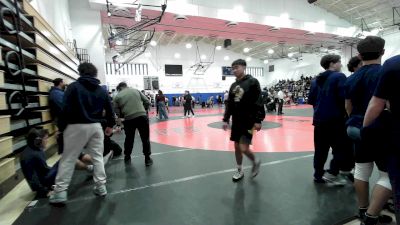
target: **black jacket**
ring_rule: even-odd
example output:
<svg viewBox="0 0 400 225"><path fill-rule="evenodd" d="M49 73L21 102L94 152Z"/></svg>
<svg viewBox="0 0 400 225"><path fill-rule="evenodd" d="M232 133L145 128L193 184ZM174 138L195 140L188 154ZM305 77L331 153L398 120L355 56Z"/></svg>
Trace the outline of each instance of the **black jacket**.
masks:
<svg viewBox="0 0 400 225"><path fill-rule="evenodd" d="M223 121L228 122L232 115L233 123L238 120L251 128L255 123L260 123L264 120L265 116L265 112L264 107L262 102L261 89L258 80L254 78L250 75L246 75L246 76L232 84L230 88L227 108L226 108Z"/></svg>
<svg viewBox="0 0 400 225"><path fill-rule="evenodd" d="M185 101L184 105L187 107L190 107L192 104L192 99L193 101L191 94L186 94L188 95L184 95L184 99Z"/></svg>
<svg viewBox="0 0 400 225"><path fill-rule="evenodd" d="M64 96L64 107L60 118L58 122L58 126L61 132L65 129L68 124L81 124L100 123L105 122L108 127L113 127L115 124L114 114L111 102L109 97L105 90L99 86L100 82L98 79L86 76L82 76L75 82L68 86ZM106 110L106 118L103 117L103 110Z"/></svg>

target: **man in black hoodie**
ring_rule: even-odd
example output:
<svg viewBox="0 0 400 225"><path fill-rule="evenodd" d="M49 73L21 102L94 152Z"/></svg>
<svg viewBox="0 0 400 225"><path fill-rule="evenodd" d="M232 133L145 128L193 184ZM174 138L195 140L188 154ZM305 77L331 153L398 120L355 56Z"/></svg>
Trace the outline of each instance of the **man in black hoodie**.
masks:
<svg viewBox="0 0 400 225"><path fill-rule="evenodd" d="M262 101L260 84L259 84L258 80L249 75L245 75L246 63L243 59L238 59L232 63L233 74L237 77L236 82L231 85L228 100L228 107L226 108L223 120L224 122L223 128L227 130L230 118L232 115L232 122L231 141L235 141L235 154L237 165L237 169L232 178L234 182L241 180L244 176L242 167L243 155L244 154L253 162L252 177L255 177L258 173L261 162L255 158L254 153L249 148L255 130L261 130L261 124L265 117L265 110Z"/></svg>
<svg viewBox="0 0 400 225"><path fill-rule="evenodd" d="M345 159L343 159L347 135L345 131L345 112L344 85L346 81L346 76L340 72L342 67L340 55L325 55L321 60L320 64L326 71L319 74L312 82L309 97L309 104L313 105L314 111L313 119L314 131L314 143L315 147L314 162L314 182L319 183L331 182L336 185L346 185L346 180L338 175ZM331 161L329 170L325 172L324 167L330 148L332 148L333 159Z"/></svg>
<svg viewBox="0 0 400 225"><path fill-rule="evenodd" d="M50 195L50 204L64 204L67 200L67 190L73 174L75 162L85 146L88 152L92 158L94 167L93 178L95 185L94 190L94 194L101 196L105 196L107 192L105 184L106 182L106 176L104 168L103 156L104 146L104 133L101 124L104 120L103 113L104 109L106 113L106 126L105 133L109 136L112 132L112 128L115 124L114 114L111 102L108 95L100 85L99 87L100 82L97 78L97 69L92 63L81 63L78 68L80 78L69 86L64 97L64 106L58 124L60 131L64 133L64 152L61 157L58 172L55 183L54 193Z"/></svg>

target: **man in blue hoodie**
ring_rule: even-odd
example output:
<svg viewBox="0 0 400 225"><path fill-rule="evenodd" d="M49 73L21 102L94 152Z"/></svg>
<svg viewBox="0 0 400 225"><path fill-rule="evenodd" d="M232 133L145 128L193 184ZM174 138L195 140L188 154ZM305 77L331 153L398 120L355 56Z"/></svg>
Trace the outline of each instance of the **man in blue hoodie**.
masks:
<svg viewBox="0 0 400 225"><path fill-rule="evenodd" d="M338 175L340 168L343 163L343 151L347 148L344 145L346 136L345 129L344 84L346 80L346 76L340 72L342 67L340 55L327 55L321 58L320 64L326 71L321 73L312 81L309 96L309 104L313 105L314 111L313 119L314 131L314 143L315 147L314 162L314 182L319 183L331 182L336 185L342 185L346 184L346 180ZM332 148L333 159L331 161L329 170L325 171L324 167L330 148Z"/></svg>
<svg viewBox="0 0 400 225"><path fill-rule="evenodd" d="M62 78L57 78L53 80L53 82L54 86L52 87L51 88L49 92L49 99L50 111L54 120L57 120L59 117L63 108L63 102L65 85Z"/></svg>
<svg viewBox="0 0 400 225"><path fill-rule="evenodd" d="M389 121L383 125L387 133L386 140L390 145L390 150L388 159L388 172L393 191L396 214L396 220L398 225L400 222L400 144L399 140L400 134L400 101L399 88L398 86L400 82L400 54L385 61L381 69L380 74L381 74L375 91L370 101L364 117L363 126L364 128L372 125L380 116L388 105L390 110L390 114ZM379 151L382 149L377 149L375 150Z"/></svg>
<svg viewBox="0 0 400 225"><path fill-rule="evenodd" d="M375 225L379 221L385 223L390 223L392 219L387 216L378 217L381 210L392 194L392 190L387 172L387 164L383 153L385 140L380 136L385 132L375 132L369 135L372 138L361 137L361 129L365 113L376 88L380 76L381 60L384 53L385 40L376 36L369 36L359 42L357 46L359 57L362 61L363 66L347 79L345 86L345 98L346 110L349 118L346 124L349 137L354 141L355 165L354 186L357 194L359 207L359 217L363 220L365 225ZM369 196L369 182L375 163L379 171L379 178L372 193L371 202Z"/></svg>
<svg viewBox="0 0 400 225"><path fill-rule="evenodd" d="M49 94L49 102L50 112L54 121L57 123L58 119L59 118L63 108L63 102L65 85L62 78L57 78L53 80L53 82L54 86L50 89ZM61 132L59 132L57 137L58 151L59 154L62 154L63 150L63 136Z"/></svg>
<svg viewBox="0 0 400 225"><path fill-rule="evenodd" d="M36 191L36 198L46 198L50 191L52 186L54 183L57 172L58 166L58 161L53 167L47 166L45 154L43 150L46 146L48 137L48 131L44 129L40 130L33 128L28 132L27 139L27 146L22 152L20 156L20 163L23 174L32 191Z"/></svg>
<svg viewBox="0 0 400 225"><path fill-rule="evenodd" d="M112 128L115 124L114 114L111 102L109 96L100 85L100 81L96 79L97 75L97 69L92 63L81 63L78 68L80 78L69 86L64 97L64 106L60 117L58 121L58 127L64 134L64 151L60 159L59 170L56 178L54 191L49 200L51 204L64 204L67 200L67 190L72 177L76 160L86 145L87 151L92 158L94 168L93 179L95 184L94 193L99 196L104 196L108 193L105 185L106 181L103 158L104 144L104 133L101 124L105 119L106 126L105 133L109 136L112 132ZM106 115L104 120L103 114L103 110L105 110Z"/></svg>

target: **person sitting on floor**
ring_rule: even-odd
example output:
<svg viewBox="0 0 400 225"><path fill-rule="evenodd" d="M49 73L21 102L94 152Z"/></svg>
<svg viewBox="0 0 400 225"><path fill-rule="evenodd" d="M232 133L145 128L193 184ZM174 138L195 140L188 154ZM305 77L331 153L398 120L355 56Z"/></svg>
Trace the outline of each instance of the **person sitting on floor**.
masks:
<svg viewBox="0 0 400 225"><path fill-rule="evenodd" d="M44 150L47 144L47 140L49 135L48 131L44 129L37 129L33 128L28 132L27 139L27 147L22 151L20 158L20 163L23 174L31 189L33 191L37 193L36 198L43 198L47 197L55 180L58 168L58 161L53 167L47 166Z"/></svg>
<svg viewBox="0 0 400 225"><path fill-rule="evenodd" d="M47 166L44 150L46 148L47 142L49 135L48 131L44 129L37 129L33 128L28 132L27 139L27 146L21 154L20 161L21 168L25 178L30 186L31 190L37 193L36 198L46 198L51 190L52 185L54 185L55 179L58 169L58 160L53 167ZM93 165L89 165L84 162L87 162L89 156L86 154L81 156L79 160L78 159L76 163L75 168L79 170L85 170L89 172L93 172Z"/></svg>

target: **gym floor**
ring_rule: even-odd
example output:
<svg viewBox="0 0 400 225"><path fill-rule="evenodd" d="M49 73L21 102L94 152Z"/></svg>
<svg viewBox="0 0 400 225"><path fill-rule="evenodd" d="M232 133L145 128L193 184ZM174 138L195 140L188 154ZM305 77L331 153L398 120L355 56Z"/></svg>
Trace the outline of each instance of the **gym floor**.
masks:
<svg viewBox="0 0 400 225"><path fill-rule="evenodd" d="M96 197L92 194L93 181L87 172L76 171L69 189L69 201L65 207L58 208L49 205L46 199L40 200L34 207L27 207L14 224L93 224L97 225L144 224L164 225L169 224L184 225L226 224L309 225L330 225L355 215L357 210L354 188L350 184L344 187L337 187L321 184L314 184L312 179L313 141L312 110L309 106L285 107L283 116L267 115L262 130L255 135L253 149L262 161L260 173L254 180L249 177L251 163L245 158L245 178L236 184L231 181L235 166L233 146L229 139L229 131L221 130L222 109L214 105L214 109L195 109L196 117L184 119L180 108L171 108L170 121L158 121L153 112L150 116L151 123L150 127L154 165L146 169L142 155L140 137L136 138L132 162L126 165L122 156L115 158L106 166L108 195L104 199ZM116 134L113 138L123 147L124 134Z"/></svg>

